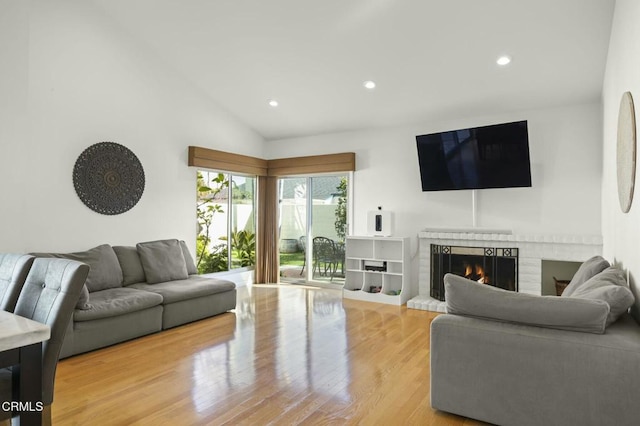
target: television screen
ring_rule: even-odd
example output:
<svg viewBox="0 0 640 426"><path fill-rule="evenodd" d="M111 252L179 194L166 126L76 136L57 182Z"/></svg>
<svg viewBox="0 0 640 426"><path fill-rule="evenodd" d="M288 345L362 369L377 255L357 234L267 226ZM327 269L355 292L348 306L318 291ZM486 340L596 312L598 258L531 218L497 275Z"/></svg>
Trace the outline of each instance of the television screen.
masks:
<svg viewBox="0 0 640 426"><path fill-rule="evenodd" d="M515 122L464 129L424 135L416 136L419 164L423 191L430 191L518 187L531 187L531 181L527 121Z"/></svg>

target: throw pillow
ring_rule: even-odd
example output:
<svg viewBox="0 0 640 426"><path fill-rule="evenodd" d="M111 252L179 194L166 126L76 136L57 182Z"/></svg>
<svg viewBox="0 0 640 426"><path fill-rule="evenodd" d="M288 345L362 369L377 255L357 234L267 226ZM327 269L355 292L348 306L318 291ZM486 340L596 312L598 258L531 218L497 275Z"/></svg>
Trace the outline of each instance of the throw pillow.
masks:
<svg viewBox="0 0 640 426"><path fill-rule="evenodd" d="M88 290L86 284L82 287L79 297L78 301L76 305L76 309L85 310L91 309L92 305L89 303L90 295Z"/></svg>
<svg viewBox="0 0 640 426"><path fill-rule="evenodd" d="M198 271L192 256L191 255L186 244L186 242L181 240L180 243L187 269L188 274L191 275L198 274Z"/></svg>
<svg viewBox="0 0 640 426"><path fill-rule="evenodd" d="M610 267L588 280L575 290L570 297L574 298L596 300L604 300L610 307L610 311L607 320L607 326L616 321L622 314L626 313L635 300L632 292L628 287L622 270L614 267Z"/></svg>
<svg viewBox="0 0 640 426"><path fill-rule="evenodd" d="M569 284L562 293L561 297L570 297L578 287L594 276L603 271L610 266L609 262L600 256L594 256L583 263L573 277Z"/></svg>
<svg viewBox="0 0 640 426"><path fill-rule="evenodd" d="M444 278L447 313L512 323L549 328L604 334L609 309L609 305L601 300L562 298L555 296L538 296L504 290L470 280L451 274L446 274Z"/></svg>
<svg viewBox="0 0 640 426"><path fill-rule="evenodd" d="M186 264L183 253L178 240L163 240L139 243L136 246L144 271L147 281L150 284L176 280L188 279L188 274Z"/></svg>
<svg viewBox="0 0 640 426"><path fill-rule="evenodd" d="M121 287L123 279L122 271L117 257L112 247L108 244L104 244L85 251L70 253L34 253L33 255L37 257L45 257L62 258L74 260L90 265L90 271L85 284L89 292L93 292L111 288Z"/></svg>
<svg viewBox="0 0 640 426"><path fill-rule="evenodd" d="M128 285L136 283L141 283L146 281L144 270L136 247L128 246L113 246L113 249L116 254L123 273L123 285Z"/></svg>

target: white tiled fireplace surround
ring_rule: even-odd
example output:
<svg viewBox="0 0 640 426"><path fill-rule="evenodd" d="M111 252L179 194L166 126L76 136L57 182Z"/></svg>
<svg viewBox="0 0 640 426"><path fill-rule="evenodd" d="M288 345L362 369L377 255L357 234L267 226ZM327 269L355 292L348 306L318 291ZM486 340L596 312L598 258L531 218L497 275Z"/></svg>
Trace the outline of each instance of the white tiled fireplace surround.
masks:
<svg viewBox="0 0 640 426"><path fill-rule="evenodd" d="M542 260L582 262L595 255L602 255L602 237L591 235L540 235L536 234L516 235L507 231L477 230L473 229L468 231L448 230L426 230L419 233L419 294L407 302L407 308L440 312L445 312L445 303L430 297L430 244L458 246L508 248L514 247L519 249L518 279L519 292L540 295L542 291Z"/></svg>

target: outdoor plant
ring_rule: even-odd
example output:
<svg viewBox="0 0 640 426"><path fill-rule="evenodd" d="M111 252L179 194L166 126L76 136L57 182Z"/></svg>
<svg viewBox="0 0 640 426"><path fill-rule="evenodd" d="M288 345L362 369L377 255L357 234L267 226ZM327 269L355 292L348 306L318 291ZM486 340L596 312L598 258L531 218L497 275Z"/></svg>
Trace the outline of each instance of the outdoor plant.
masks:
<svg viewBox="0 0 640 426"><path fill-rule="evenodd" d="M215 201L217 195L229 186L229 182L224 174L219 173L208 182L206 182L201 172L197 173L197 216L198 234L196 244L197 253L196 254L197 259L196 263L199 273L206 273L224 271L228 269L227 261L228 255L228 251L225 244L210 247L211 242L210 229L215 213L224 213L223 206Z"/></svg>
<svg viewBox="0 0 640 426"><path fill-rule="evenodd" d="M197 267L200 274L215 272L226 271L228 268L228 250L226 244L219 244L214 246L209 249L200 247L203 243L203 239L199 236L197 240L197 245L198 253L202 253L202 255L198 257L198 262Z"/></svg>
<svg viewBox="0 0 640 426"><path fill-rule="evenodd" d="M239 260L241 268L255 265L255 250L256 246L255 237L255 233L247 230L235 230L232 234L232 248L234 256L233 259Z"/></svg>
<svg viewBox="0 0 640 426"><path fill-rule="evenodd" d="M345 241L347 225L347 181L346 177L342 177L338 186L336 187L338 196L338 203L335 212L335 220L334 224L337 236L340 243Z"/></svg>

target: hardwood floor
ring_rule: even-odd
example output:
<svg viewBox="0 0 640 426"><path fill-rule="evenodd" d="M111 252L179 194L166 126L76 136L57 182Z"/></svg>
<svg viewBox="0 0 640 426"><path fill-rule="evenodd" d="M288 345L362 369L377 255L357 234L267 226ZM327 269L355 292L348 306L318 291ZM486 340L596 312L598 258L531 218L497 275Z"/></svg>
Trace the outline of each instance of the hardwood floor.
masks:
<svg viewBox="0 0 640 426"><path fill-rule="evenodd" d="M429 403L429 324L436 314L401 307L342 299L340 291L287 285L256 285L239 288L236 311L60 361L57 372L54 402L52 406L53 424L62 425L226 425L353 424L478 425L482 423L432 410Z"/></svg>

